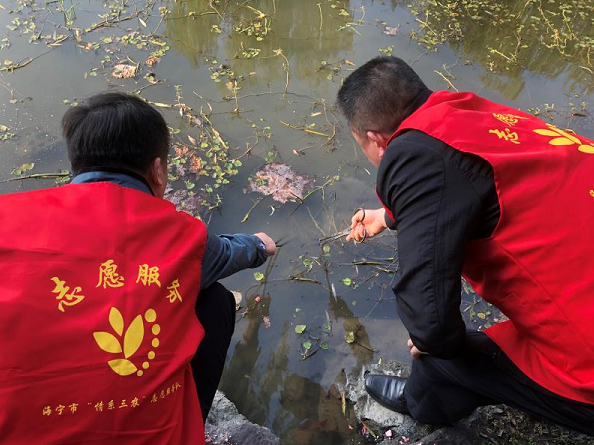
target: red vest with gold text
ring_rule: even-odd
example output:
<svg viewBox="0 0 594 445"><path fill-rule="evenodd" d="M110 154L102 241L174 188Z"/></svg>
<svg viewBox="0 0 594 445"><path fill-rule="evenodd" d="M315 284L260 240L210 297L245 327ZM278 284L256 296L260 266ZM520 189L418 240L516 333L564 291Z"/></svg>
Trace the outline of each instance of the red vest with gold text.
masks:
<svg viewBox="0 0 594 445"><path fill-rule="evenodd" d="M468 248L463 271L464 276L482 297L502 310L510 319L485 331L523 372L540 385L557 394L581 402L594 403L594 272L591 265L594 252L594 142L585 138L557 128L521 111L485 100L471 93L452 93L439 91L401 124L392 138L407 130L419 130L461 151L477 155L489 162L493 168L501 212L500 221L490 238L473 240Z"/></svg>
<svg viewBox="0 0 594 445"><path fill-rule="evenodd" d="M205 333L193 310L199 290L202 257L206 240L206 229L203 223L186 214L177 212L172 204L139 191L107 183L92 183L0 196L0 443L10 445L79 443L84 444L204 444L204 430L190 362Z"/></svg>

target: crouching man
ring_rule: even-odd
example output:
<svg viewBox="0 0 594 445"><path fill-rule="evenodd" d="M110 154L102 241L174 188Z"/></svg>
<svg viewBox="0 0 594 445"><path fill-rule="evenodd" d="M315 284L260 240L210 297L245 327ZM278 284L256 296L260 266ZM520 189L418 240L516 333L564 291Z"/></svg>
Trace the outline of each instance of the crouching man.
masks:
<svg viewBox="0 0 594 445"><path fill-rule="evenodd" d="M410 335L408 345L414 359L410 379L369 374L366 380L367 392L381 404L425 423L449 424L463 418L479 406L504 403L593 436L594 429L594 275L590 269L594 240L594 181L594 142L546 123L526 113L468 93L430 92L410 66L396 57L378 57L357 69L346 79L338 94L338 103L367 158L378 168L377 193L384 208L354 215L350 238L373 237L389 226L398 230L400 272L394 288L400 317ZM467 332L460 313L461 274L485 300L498 307L510 319L481 332Z"/></svg>
<svg viewBox="0 0 594 445"><path fill-rule="evenodd" d="M114 443L139 444L204 444L204 422L217 388L234 327L235 303L232 294L216 281L243 269L260 266L275 250L275 243L265 234L216 236L200 221L176 209L163 198L167 181L168 129L161 114L139 98L120 93L105 93L90 98L87 103L69 109L62 122L74 179L71 184L58 188L0 196L0 407L0 440L3 444Z"/></svg>

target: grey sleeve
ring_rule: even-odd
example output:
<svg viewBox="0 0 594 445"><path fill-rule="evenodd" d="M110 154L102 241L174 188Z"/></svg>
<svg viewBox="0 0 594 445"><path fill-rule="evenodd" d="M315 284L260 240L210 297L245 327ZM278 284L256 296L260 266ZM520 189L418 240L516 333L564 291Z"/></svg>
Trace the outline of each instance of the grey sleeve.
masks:
<svg viewBox="0 0 594 445"><path fill-rule="evenodd" d="M266 261L267 257L266 251L263 247L260 239L254 235L245 234L221 235L214 235L209 232L208 234L206 247L202 261L201 278L201 289L204 289L218 280L229 276L239 271L249 268L254 268L261 265Z"/></svg>

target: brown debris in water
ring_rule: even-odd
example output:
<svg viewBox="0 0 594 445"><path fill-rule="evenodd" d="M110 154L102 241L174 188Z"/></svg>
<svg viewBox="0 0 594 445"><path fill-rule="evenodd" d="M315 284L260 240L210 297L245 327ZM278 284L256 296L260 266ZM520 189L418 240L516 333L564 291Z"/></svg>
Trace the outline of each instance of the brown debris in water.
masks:
<svg viewBox="0 0 594 445"><path fill-rule="evenodd" d="M136 66L129 64L122 63L114 66L114 69L112 73L113 78L122 79L134 78L136 74L137 68Z"/></svg>
<svg viewBox="0 0 594 445"><path fill-rule="evenodd" d="M254 178L249 183L249 190L260 193L266 196L270 195L275 200L282 203L289 201L302 200L306 192L312 189L313 183L311 179L306 175L300 175L292 171L289 165L278 163L273 163L266 165L256 173Z"/></svg>

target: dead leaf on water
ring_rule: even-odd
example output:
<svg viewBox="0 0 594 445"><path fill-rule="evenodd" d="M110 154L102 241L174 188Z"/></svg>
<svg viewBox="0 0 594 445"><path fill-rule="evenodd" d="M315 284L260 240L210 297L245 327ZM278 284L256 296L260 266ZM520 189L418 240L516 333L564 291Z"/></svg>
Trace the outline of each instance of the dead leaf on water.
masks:
<svg viewBox="0 0 594 445"><path fill-rule="evenodd" d="M137 68L138 67L134 65L121 63L114 66L114 69L112 73L112 77L119 79L126 79L135 77Z"/></svg>
<svg viewBox="0 0 594 445"><path fill-rule="evenodd" d="M239 306L241 304L243 297L240 291L232 291L231 292L233 295L236 305L237 306Z"/></svg>
<svg viewBox="0 0 594 445"><path fill-rule="evenodd" d="M355 339L355 332L351 331L348 331L344 336L346 343L350 344L354 343Z"/></svg>
<svg viewBox="0 0 594 445"><path fill-rule="evenodd" d="M147 59L145 63L148 66L152 66L159 62L160 62L161 58L153 55L150 55Z"/></svg>
<svg viewBox="0 0 594 445"><path fill-rule="evenodd" d="M312 189L313 183L307 175L300 175L292 171L289 165L279 163L274 163L266 165L254 175L255 177L250 181L249 186L250 191L258 192L264 195L271 195L273 199L284 204L288 201L302 200L306 192Z"/></svg>

